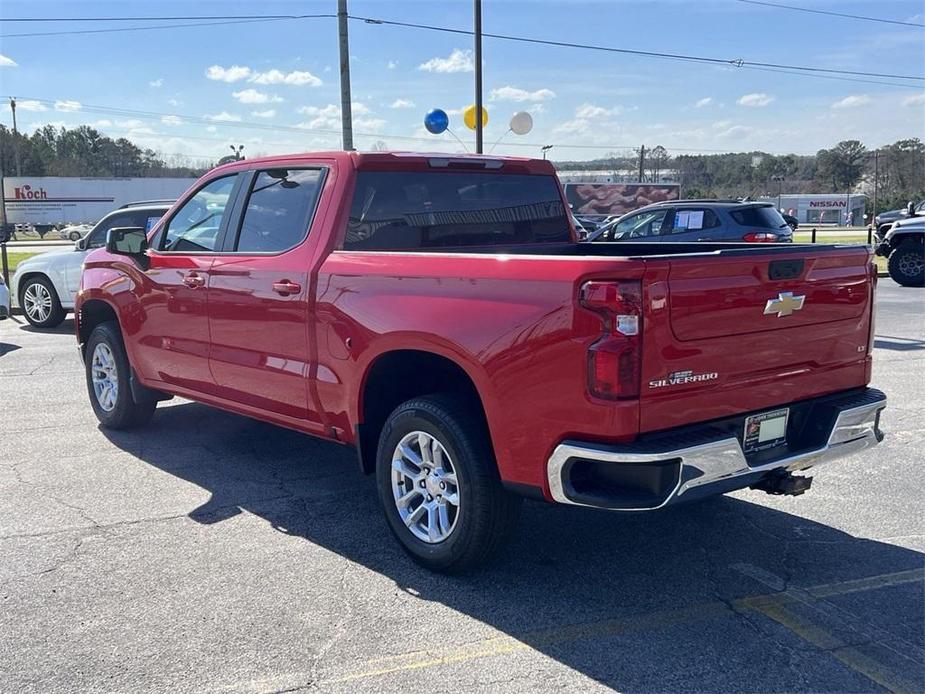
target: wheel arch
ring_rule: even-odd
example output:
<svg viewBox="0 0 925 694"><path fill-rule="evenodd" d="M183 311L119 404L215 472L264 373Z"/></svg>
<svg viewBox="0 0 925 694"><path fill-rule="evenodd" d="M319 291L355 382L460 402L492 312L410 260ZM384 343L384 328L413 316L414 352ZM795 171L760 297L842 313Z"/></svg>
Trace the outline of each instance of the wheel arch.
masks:
<svg viewBox="0 0 925 694"><path fill-rule="evenodd" d="M102 323L112 321L116 323L120 331L122 330L117 311L111 303L99 297L83 300L76 309L75 318L77 337L82 355L87 342L94 329Z"/></svg>
<svg viewBox="0 0 925 694"><path fill-rule="evenodd" d="M478 376L474 376L456 358L430 350L411 348L389 350L376 355L365 368L356 397L356 442L361 470L368 474L375 470L376 451L381 430L389 414L401 403L416 397L439 392L450 392L462 395L479 412L489 432L483 395L477 384Z"/></svg>

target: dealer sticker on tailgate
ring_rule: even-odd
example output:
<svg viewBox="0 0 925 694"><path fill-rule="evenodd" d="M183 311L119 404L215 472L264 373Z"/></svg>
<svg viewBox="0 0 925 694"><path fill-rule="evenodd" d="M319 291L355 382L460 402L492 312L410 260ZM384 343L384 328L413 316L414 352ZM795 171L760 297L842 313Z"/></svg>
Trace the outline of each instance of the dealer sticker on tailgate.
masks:
<svg viewBox="0 0 925 694"><path fill-rule="evenodd" d="M769 449L786 442L786 433L789 414L789 408L753 415L746 418L743 435L743 453L748 454Z"/></svg>

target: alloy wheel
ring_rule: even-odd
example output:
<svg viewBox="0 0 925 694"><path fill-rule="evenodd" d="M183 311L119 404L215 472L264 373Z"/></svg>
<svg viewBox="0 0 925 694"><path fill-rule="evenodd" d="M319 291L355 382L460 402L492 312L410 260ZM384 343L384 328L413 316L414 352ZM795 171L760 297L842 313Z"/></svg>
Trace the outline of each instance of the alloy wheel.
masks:
<svg viewBox="0 0 925 694"><path fill-rule="evenodd" d="M101 342L94 349L91 360L91 375L95 396L100 407L107 412L112 411L116 405L118 396L118 376L115 359L112 351L108 345Z"/></svg>
<svg viewBox="0 0 925 694"><path fill-rule="evenodd" d="M32 283L26 287L23 293L23 309L26 313L34 322L41 323L46 321L52 312L53 300L51 293L42 283Z"/></svg>
<svg viewBox="0 0 925 694"><path fill-rule="evenodd" d="M421 431L414 431L403 437L396 447L392 457L391 484L395 504L402 520L414 536L426 543L433 544L446 540L454 530L459 516L460 499L459 484L453 463L444 445L431 434Z"/></svg>

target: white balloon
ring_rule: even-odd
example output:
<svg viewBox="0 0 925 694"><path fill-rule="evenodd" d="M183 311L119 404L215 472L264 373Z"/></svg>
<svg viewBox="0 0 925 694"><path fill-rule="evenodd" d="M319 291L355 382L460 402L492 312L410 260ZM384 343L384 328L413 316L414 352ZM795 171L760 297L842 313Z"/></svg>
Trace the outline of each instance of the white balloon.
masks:
<svg viewBox="0 0 925 694"><path fill-rule="evenodd" d="M510 128L516 135L524 135L530 132L533 126L533 120L531 115L528 112L523 111L513 114L510 123Z"/></svg>

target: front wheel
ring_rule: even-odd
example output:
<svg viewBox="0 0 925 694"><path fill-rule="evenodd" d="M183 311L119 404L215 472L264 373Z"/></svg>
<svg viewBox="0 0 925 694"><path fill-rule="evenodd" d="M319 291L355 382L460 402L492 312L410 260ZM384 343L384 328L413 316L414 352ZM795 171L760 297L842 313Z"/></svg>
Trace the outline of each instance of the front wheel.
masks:
<svg viewBox="0 0 925 694"><path fill-rule="evenodd" d="M36 328L49 329L58 326L65 318L66 312L61 305L56 291L50 280L43 276L33 276L26 280L20 289L19 300L20 305L28 322Z"/></svg>
<svg viewBox="0 0 925 694"><path fill-rule="evenodd" d="M388 525L405 550L419 563L432 570L450 573L462 572L485 564L501 550L512 534L519 512L521 499L507 492L501 485L486 426L478 411L461 397L440 394L413 399L401 405L389 417L381 433L377 456L377 479L380 498Z"/></svg>
<svg viewBox="0 0 925 694"><path fill-rule="evenodd" d="M901 245L890 254L888 261L888 270L892 279L902 286L909 286L920 287L925 286L925 260L923 260L923 251L924 247L922 242L906 242Z"/></svg>
<svg viewBox="0 0 925 694"><path fill-rule="evenodd" d="M87 342L85 352L86 380L90 399L95 415L105 428L117 430L141 426L150 421L156 407L156 401L134 402L130 384L131 370L117 323L107 322L99 325L94 329Z"/></svg>

